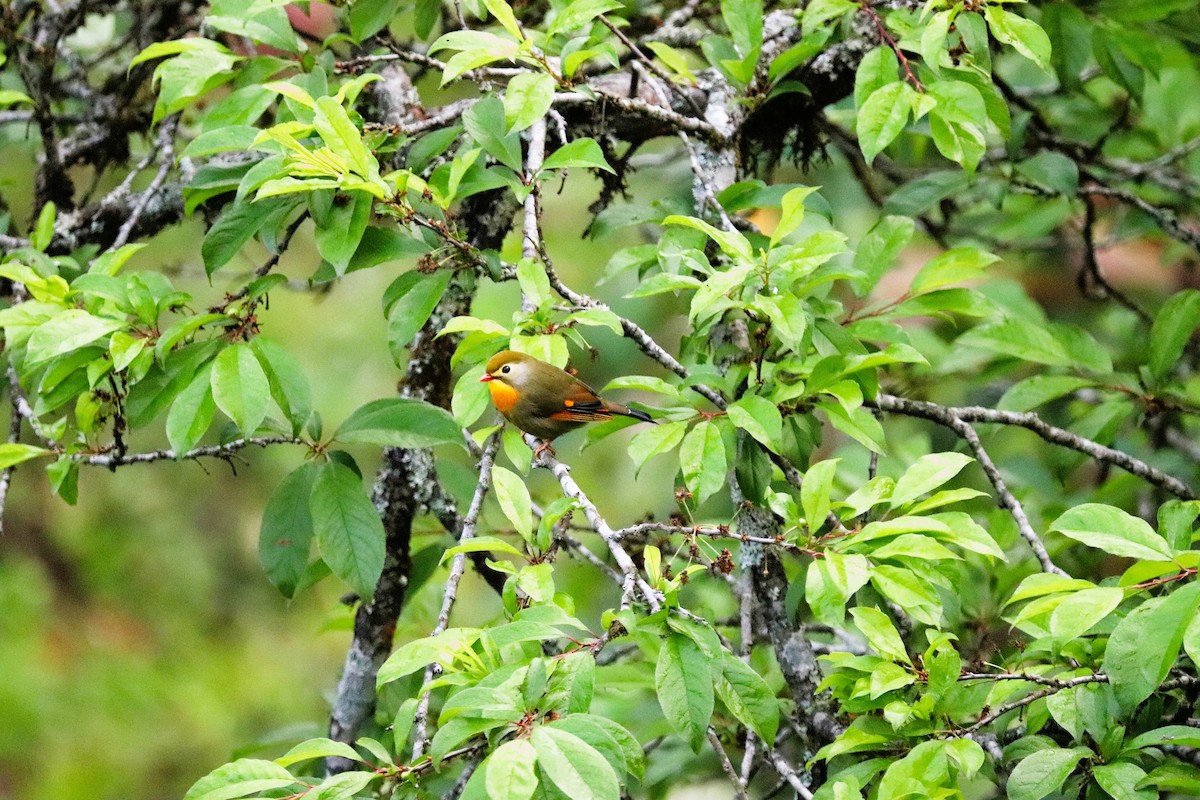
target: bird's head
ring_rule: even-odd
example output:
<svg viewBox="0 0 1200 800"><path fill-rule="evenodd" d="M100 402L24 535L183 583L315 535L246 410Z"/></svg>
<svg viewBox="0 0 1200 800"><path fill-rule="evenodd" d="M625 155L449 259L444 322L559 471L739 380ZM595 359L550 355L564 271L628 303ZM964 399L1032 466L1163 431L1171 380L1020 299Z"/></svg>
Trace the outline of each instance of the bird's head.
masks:
<svg viewBox="0 0 1200 800"><path fill-rule="evenodd" d="M485 368L485 373L479 380L483 382L496 381L517 388L526 384L532 377L533 370L536 360L530 356L510 350L499 352L489 360Z"/></svg>

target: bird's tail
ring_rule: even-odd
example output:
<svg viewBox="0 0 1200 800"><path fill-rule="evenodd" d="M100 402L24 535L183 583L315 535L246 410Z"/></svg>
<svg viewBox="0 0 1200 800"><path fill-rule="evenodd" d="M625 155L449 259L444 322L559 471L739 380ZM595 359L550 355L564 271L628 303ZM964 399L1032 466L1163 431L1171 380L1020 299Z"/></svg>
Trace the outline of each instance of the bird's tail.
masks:
<svg viewBox="0 0 1200 800"><path fill-rule="evenodd" d="M629 417L645 422L653 424L658 424L650 415L643 411L637 409L633 409L626 406L614 403L606 403L606 409L612 413Z"/></svg>

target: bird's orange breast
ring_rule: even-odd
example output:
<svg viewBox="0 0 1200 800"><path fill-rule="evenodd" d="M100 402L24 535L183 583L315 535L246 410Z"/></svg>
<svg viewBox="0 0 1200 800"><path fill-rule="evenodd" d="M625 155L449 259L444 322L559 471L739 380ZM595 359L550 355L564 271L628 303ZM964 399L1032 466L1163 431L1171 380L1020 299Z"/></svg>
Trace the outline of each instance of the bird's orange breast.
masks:
<svg viewBox="0 0 1200 800"><path fill-rule="evenodd" d="M517 390L510 386L498 380L493 380L488 383L491 398L494 405L501 413L505 415L509 414L519 399L519 394Z"/></svg>

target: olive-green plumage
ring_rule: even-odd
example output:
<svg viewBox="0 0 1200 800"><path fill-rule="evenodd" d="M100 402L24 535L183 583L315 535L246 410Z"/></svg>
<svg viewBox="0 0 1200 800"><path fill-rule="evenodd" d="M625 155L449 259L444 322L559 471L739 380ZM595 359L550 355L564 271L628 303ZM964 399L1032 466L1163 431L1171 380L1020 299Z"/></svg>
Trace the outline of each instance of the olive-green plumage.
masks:
<svg viewBox="0 0 1200 800"><path fill-rule="evenodd" d="M609 420L615 414L653 423L653 419L644 412L601 399L590 387L572 375L550 364L524 354L511 351L504 351L495 355L487 364L481 381L488 382L492 401L505 418L521 430L548 441L589 422Z"/></svg>

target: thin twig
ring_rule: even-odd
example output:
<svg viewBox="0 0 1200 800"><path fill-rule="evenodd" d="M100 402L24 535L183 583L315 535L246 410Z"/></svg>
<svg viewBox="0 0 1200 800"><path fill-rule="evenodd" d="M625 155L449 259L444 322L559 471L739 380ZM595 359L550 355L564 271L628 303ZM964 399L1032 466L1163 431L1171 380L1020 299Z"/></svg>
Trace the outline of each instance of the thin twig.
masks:
<svg viewBox="0 0 1200 800"><path fill-rule="evenodd" d="M745 789L746 788L741 778L731 762L729 757L715 730L710 726L707 732L707 738L718 758L724 771L731 781L734 791L734 796L740 800L748 800Z"/></svg>
<svg viewBox="0 0 1200 800"><path fill-rule="evenodd" d="M775 748L767 748L768 757L776 771L792 788L802 800L812 800L814 795L803 781L795 768L791 766Z"/></svg>
<svg viewBox="0 0 1200 800"><path fill-rule="evenodd" d="M484 446L479 466L479 478L458 538L460 544L474 537L485 498L491 486L492 467L501 441L501 431L492 434ZM442 603L437 622L430 635L435 636L447 630L451 612L456 599L459 583L465 571L466 555L461 552L454 556L443 593ZM431 664L425 670L419 705L414 720L413 762L419 759L424 755L430 694L429 686L438 671L437 665Z"/></svg>
<svg viewBox="0 0 1200 800"><path fill-rule="evenodd" d="M1185 500L1197 499L1198 495L1182 481L1155 468L1137 458L1045 422L1035 412L1022 412L1006 411L977 406L948 407L924 401L911 400L881 393L874 402L880 409L921 417L946 425L952 418L965 422L990 423L1016 426L1028 429L1047 441L1081 452L1099 461L1117 466L1159 488Z"/></svg>

